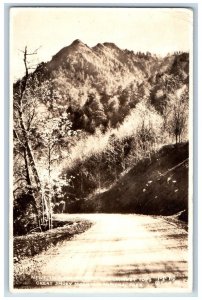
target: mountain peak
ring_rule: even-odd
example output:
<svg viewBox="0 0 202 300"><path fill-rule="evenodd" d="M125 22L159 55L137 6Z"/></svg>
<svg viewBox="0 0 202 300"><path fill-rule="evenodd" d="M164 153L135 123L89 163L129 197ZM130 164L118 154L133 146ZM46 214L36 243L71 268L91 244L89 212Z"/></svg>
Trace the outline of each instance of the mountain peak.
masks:
<svg viewBox="0 0 202 300"><path fill-rule="evenodd" d="M92 48L94 50L105 48L104 47L104 45L100 43L99 43Z"/></svg>
<svg viewBox="0 0 202 300"><path fill-rule="evenodd" d="M94 47L103 47L103 44L99 43Z"/></svg>
<svg viewBox="0 0 202 300"><path fill-rule="evenodd" d="M69 54L73 51L78 50L76 49L82 46L88 46L84 44L81 40L77 39L73 41L70 45L63 48L55 55L52 57L54 61L55 60L60 59L60 58L65 56Z"/></svg>
<svg viewBox="0 0 202 300"><path fill-rule="evenodd" d="M83 45L83 42L81 40L77 39L73 41L71 45L72 46L81 45L79 44Z"/></svg>
<svg viewBox="0 0 202 300"><path fill-rule="evenodd" d="M106 43L103 43L103 45L109 48L114 49L119 49L116 45L116 44L108 42L104 42Z"/></svg>

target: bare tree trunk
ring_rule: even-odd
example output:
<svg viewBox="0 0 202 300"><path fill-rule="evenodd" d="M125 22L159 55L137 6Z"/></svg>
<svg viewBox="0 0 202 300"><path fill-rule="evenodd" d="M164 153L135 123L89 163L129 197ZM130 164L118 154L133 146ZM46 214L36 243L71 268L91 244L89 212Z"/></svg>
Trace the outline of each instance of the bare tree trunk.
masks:
<svg viewBox="0 0 202 300"><path fill-rule="evenodd" d="M21 111L19 111L20 124L22 132L23 132L24 144L24 146L26 150L27 155L29 159L30 167L31 167L34 178L38 191L41 191L41 184L38 173L34 159L34 158L31 147L29 143L29 139L27 135L27 130L26 132L25 126L23 121L23 117ZM40 200L39 207L41 207L42 203L41 204L42 200L41 202Z"/></svg>
<svg viewBox="0 0 202 300"><path fill-rule="evenodd" d="M48 205L48 213L47 211L48 219L48 224L50 230L52 227L52 209L51 205L52 201L52 197L51 188L52 190L51 181L51 149L50 142L49 140L48 155L48 169L49 183L49 187L48 202L49 202Z"/></svg>
<svg viewBox="0 0 202 300"><path fill-rule="evenodd" d="M39 216L39 212L37 207L33 193L32 185L29 172L29 166L27 157L26 148L24 148L24 155L25 165L26 179L27 183L29 187L29 189L28 187L29 192L33 198L32 205L33 203L34 212L35 210L37 221L39 227L40 225Z"/></svg>
<svg viewBox="0 0 202 300"><path fill-rule="evenodd" d="M30 177L29 174L29 165L30 165L34 178L37 188L37 192L33 193L35 200L38 213L38 218L39 218L38 222L40 227L41 219L41 214L43 214L43 210L42 189L40 180L36 166L30 143L29 144L29 139L26 127L24 123L23 116L23 97L27 87L28 76L27 55L32 55L37 53L28 54L27 51L27 47L25 47L24 54L24 60L23 58L25 69L25 75L23 79L22 80L20 94L18 100L18 109L17 109L19 117L19 122L20 128L22 132L23 140L25 151L25 165L27 174L27 178L29 177L28 181L31 183Z"/></svg>

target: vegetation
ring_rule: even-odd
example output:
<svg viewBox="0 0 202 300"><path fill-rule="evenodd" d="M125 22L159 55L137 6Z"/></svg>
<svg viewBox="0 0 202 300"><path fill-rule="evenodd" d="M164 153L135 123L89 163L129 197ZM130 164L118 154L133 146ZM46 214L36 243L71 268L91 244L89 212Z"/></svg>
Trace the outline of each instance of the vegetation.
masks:
<svg viewBox="0 0 202 300"><path fill-rule="evenodd" d="M105 212L109 213L116 212L118 213L123 212L127 213L134 212L140 214L162 215L166 216L175 214L184 211L184 212L179 218L184 221L188 221L188 146L187 142L182 144L165 146L152 155L151 159L146 158L146 159L140 161L116 182L112 187L100 194L94 195L82 206L86 208L86 212Z"/></svg>
<svg viewBox="0 0 202 300"><path fill-rule="evenodd" d="M122 50L112 43L99 44L92 48L77 40L69 46L62 49L48 62L39 64L34 72L29 73L29 57L38 52L29 53L26 47L23 53L23 60L25 68L25 76L13 85L13 113L14 165L13 169L14 177L14 235L22 235L34 230L42 231L53 228L52 214L60 212L82 212L88 209L88 199L92 199L96 193L100 194L111 186L115 185L128 170L145 159L151 162L155 153L165 144L184 142L188 140L189 74L189 53L175 53L162 58L150 53L144 53Z"/></svg>
<svg viewBox="0 0 202 300"><path fill-rule="evenodd" d="M54 221L55 228L45 232L39 233L30 234L25 236L18 236L14 238L14 287L21 288L29 286L36 286L36 277L40 277L40 265L39 254L45 251L52 251L53 246L58 247L66 240L70 239L77 234L79 234L89 229L92 224L86 220L80 221L59 222Z"/></svg>
<svg viewBox="0 0 202 300"><path fill-rule="evenodd" d="M77 234L81 233L90 228L91 224L88 220L78 221L66 221L61 222L54 220L53 225L54 225L52 229L48 231L41 233L37 232L24 236L18 236L14 238L14 262L19 262L23 259L27 257L32 257L36 255L45 250L49 249L50 247L70 238Z"/></svg>

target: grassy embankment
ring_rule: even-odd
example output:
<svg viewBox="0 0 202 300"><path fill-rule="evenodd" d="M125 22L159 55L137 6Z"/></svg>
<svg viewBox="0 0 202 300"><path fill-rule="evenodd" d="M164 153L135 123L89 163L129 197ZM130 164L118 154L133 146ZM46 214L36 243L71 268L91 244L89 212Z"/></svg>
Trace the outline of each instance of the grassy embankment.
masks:
<svg viewBox="0 0 202 300"><path fill-rule="evenodd" d="M89 212L99 212L112 213L116 212L123 213L135 213L153 215L159 215L168 216L176 214L178 218L186 222L188 221L188 147L188 143L182 143L177 145L168 145L163 147L149 159L144 159L131 168L129 172L121 177L118 182L107 191L103 193L95 195L85 203L86 210Z"/></svg>
<svg viewBox="0 0 202 300"><path fill-rule="evenodd" d="M76 222L71 221L57 222L57 227L53 229L44 232L40 232L14 237L13 244L13 252L14 262L18 262L23 259L27 257L32 257L36 255L65 240L71 239L74 235L79 234L89 229L92 223L86 220L82 220L80 221L74 221Z"/></svg>
<svg viewBox="0 0 202 300"><path fill-rule="evenodd" d="M36 233L20 236L15 237L13 242L14 244L14 257L13 280L13 286L16 288L26 288L35 284L36 277L40 275L40 269L42 264L46 263L43 259L43 252L49 253L49 251L51 256L53 252L56 253L57 249L65 240L69 240L76 235L81 233L85 231L91 227L92 223L86 220L79 221L74 221L64 222L60 221L57 228L52 229L45 232Z"/></svg>

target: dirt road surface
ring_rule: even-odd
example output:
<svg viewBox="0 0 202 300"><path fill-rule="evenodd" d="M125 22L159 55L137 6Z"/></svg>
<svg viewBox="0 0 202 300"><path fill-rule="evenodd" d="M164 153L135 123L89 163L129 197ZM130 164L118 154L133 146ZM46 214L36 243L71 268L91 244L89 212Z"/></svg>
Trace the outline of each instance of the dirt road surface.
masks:
<svg viewBox="0 0 202 300"><path fill-rule="evenodd" d="M58 220L68 220L87 219L93 222L93 226L85 232L72 238L72 240L63 242L61 245L54 247L46 254L40 254L39 257L44 262L40 269L40 275L38 279L38 283L41 288L48 288L53 289L55 285L63 289L76 289L80 288L93 290L94 289L108 290L120 288L121 289L171 289L178 290L188 289L188 236L186 230L182 229L160 217L147 216L132 214L86 214L74 215L63 214L55 216Z"/></svg>

